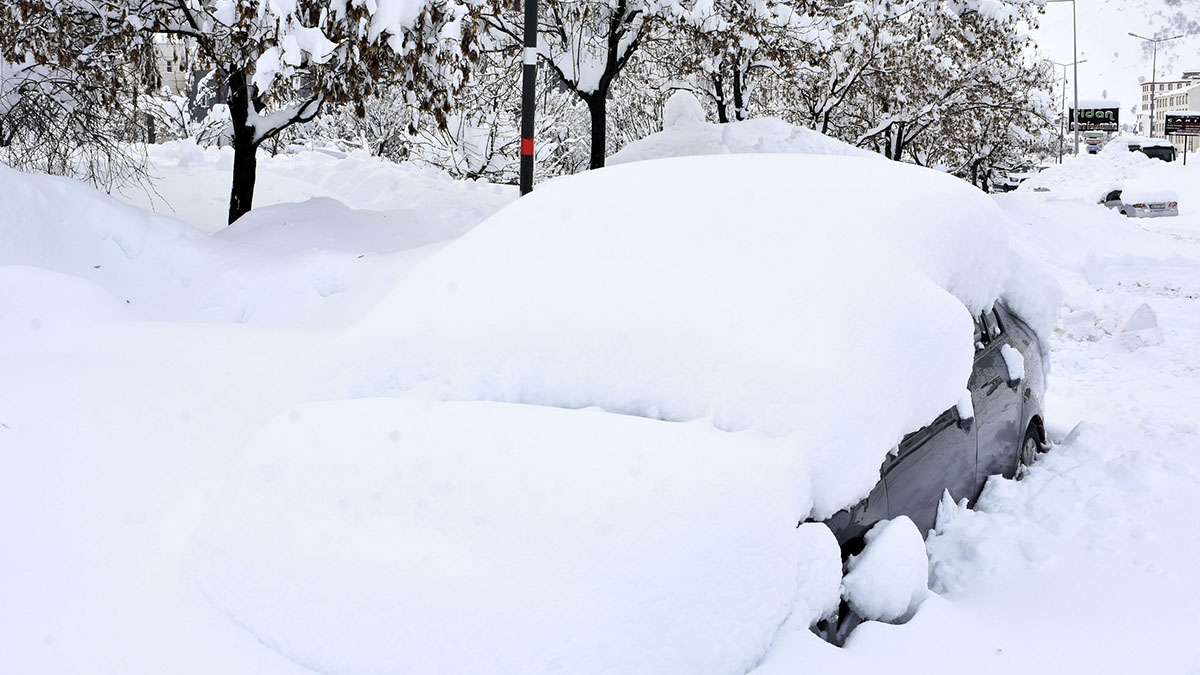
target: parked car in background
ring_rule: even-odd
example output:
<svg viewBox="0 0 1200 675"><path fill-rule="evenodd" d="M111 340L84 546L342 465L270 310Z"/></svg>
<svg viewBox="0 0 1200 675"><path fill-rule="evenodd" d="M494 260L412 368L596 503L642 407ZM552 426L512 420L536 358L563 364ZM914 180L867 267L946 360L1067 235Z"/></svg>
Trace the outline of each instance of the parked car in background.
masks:
<svg viewBox="0 0 1200 675"><path fill-rule="evenodd" d="M1100 203L1109 208L1118 211L1121 215L1140 218L1178 216L1178 203L1176 193L1170 190L1133 186L1127 186L1111 190L1102 197Z"/></svg>
<svg viewBox="0 0 1200 675"><path fill-rule="evenodd" d="M1118 136L1107 142L1106 147L1113 146L1126 149L1131 152L1140 152L1149 157L1168 162L1175 161L1177 156L1175 146L1165 139L1134 136Z"/></svg>
<svg viewBox="0 0 1200 675"><path fill-rule="evenodd" d="M1002 172L1000 178L993 186L995 191L1000 192L1006 192L1014 190L1022 183L1031 177L1036 175L1048 167L1027 164Z"/></svg>
<svg viewBox="0 0 1200 675"><path fill-rule="evenodd" d="M1004 305L998 302L994 308L976 317L975 354L973 370L968 383L972 410L948 409L923 428L908 434L881 466L879 483L865 500L851 508L840 511L825 521L837 538L845 556L857 554L862 549L866 532L879 520L908 516L924 535L936 525L937 506L946 490L955 501L965 499L973 505L989 476L1000 475L1011 479L1021 467L1030 465L1045 447L1043 400L1045 390L1041 354L1034 331Z"/></svg>

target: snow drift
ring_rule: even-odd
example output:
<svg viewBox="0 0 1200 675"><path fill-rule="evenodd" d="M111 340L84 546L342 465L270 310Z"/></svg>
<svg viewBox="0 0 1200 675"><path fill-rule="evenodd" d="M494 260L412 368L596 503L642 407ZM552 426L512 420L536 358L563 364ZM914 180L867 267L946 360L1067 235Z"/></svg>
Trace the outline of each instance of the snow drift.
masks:
<svg viewBox="0 0 1200 675"><path fill-rule="evenodd" d="M265 644L314 671L325 673L607 673L681 675L744 673L762 656L785 617L806 625L836 607L841 563L835 540L822 524L797 528L793 514L806 508L803 480L802 466L788 446L753 433L727 434L704 424L672 424L591 410L574 411L488 402L438 403L403 398L349 401L303 406L279 417L251 444L197 546L196 561L205 593Z"/></svg>
<svg viewBox="0 0 1200 675"><path fill-rule="evenodd" d="M741 155L641 162L549 182L414 269L388 300L346 336L337 375L345 395L371 396L418 390L441 399L506 401L569 408L596 406L612 412L676 421L705 418L718 428L786 436L820 468L814 487L816 515L826 515L869 492L884 454L906 433L922 426L958 401L973 363L971 312L988 307L999 295L1007 275L1006 220L990 199L959 180L917 167L845 157ZM875 195L865 201L855 184L872 184Z"/></svg>
<svg viewBox="0 0 1200 675"><path fill-rule="evenodd" d="M663 158L705 155L769 153L790 153L852 156L885 161L879 154L858 148L805 127L793 125L779 119L766 117L722 124L707 123L700 105L690 93L678 92L669 99L664 114L664 130L628 144L605 161L609 165Z"/></svg>

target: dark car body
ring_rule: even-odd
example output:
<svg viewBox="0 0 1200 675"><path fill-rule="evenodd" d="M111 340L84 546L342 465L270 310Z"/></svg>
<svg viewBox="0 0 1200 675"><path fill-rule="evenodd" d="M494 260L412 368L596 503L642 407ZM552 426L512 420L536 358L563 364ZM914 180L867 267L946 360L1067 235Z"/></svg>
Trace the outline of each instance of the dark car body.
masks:
<svg viewBox="0 0 1200 675"><path fill-rule="evenodd" d="M1035 332L999 302L995 308L976 317L976 353L968 386L975 415L964 420L953 407L921 429L907 435L880 468L881 479L867 498L855 506L837 513L825 521L835 534L845 556L861 551L864 534L878 521L903 515L911 518L923 535L935 526L938 504L946 490L956 502L965 498L972 505L990 475L1014 476L1020 463L1021 448L1028 432L1035 434L1039 444L1045 442L1042 424L1044 385L1041 353ZM1003 354L1005 344L1019 351L1024 361L1024 378L1013 380Z"/></svg>

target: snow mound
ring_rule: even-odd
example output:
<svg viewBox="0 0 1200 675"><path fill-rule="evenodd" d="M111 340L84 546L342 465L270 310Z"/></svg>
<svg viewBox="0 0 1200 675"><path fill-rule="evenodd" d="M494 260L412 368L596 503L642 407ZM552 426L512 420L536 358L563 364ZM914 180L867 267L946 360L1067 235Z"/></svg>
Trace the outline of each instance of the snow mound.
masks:
<svg viewBox="0 0 1200 675"><path fill-rule="evenodd" d="M845 598L852 609L864 619L888 622L900 621L911 615L928 593L928 560L924 543L919 531L909 518L902 516L890 521L880 521L865 535L866 547L861 554L851 557L847 564L848 571L842 583Z"/></svg>
<svg viewBox="0 0 1200 675"><path fill-rule="evenodd" d="M372 396L417 389L440 399L505 401L571 408L598 406L612 412L679 421L705 418L722 430L756 429L772 436L793 435L796 448L811 454L818 514L827 515L865 495L878 480L878 465L905 433L918 429L959 400L973 360L971 312L988 307L998 296L1007 274L1006 221L991 199L960 180L919 167L844 157L739 155L635 163L548 182L412 270L385 302L344 337L335 360L341 395ZM866 182L876 187L868 200L856 186Z"/></svg>
<svg viewBox="0 0 1200 675"><path fill-rule="evenodd" d="M275 419L248 448L195 544L193 559L205 594L266 645L318 673L628 673L696 675L745 672L763 656L782 621L813 622L836 604L840 564L836 543L823 524L796 528L797 515L807 509L801 463L783 444L755 434L726 434L701 424L675 424L604 413L482 402L448 404L405 398L346 401L300 407Z"/></svg>
<svg viewBox="0 0 1200 675"><path fill-rule="evenodd" d="M638 161L665 158L704 155L772 153L787 153L852 156L886 161L876 153L858 148L805 127L796 126L775 118L760 118L723 124L704 122L702 116L698 119L684 118L685 124L677 124L666 114L664 130L628 144L605 161L609 166ZM674 111L668 106L668 114Z"/></svg>
<svg viewBox="0 0 1200 675"><path fill-rule="evenodd" d="M676 91L667 101L664 108L663 118L664 128L670 128L678 126L706 122L706 117L702 106L693 93L686 91Z"/></svg>
<svg viewBox="0 0 1200 675"><path fill-rule="evenodd" d="M0 265L39 268L80 279L124 304L131 317L158 320L252 323L283 327L341 326L357 319L389 292L394 279L445 241L474 226L493 200L507 198L486 191L472 196L465 189L443 192L444 207L435 213L406 208L381 211L353 209L336 200L322 196L300 204L279 204L255 210L212 236L174 217L154 214L122 202L75 180L18 172L0 164L0 181L7 187L0 197ZM201 192L208 188L204 178L218 171L215 160L225 155L217 151L200 151L194 144L176 144L171 148L157 148L155 155L176 153L176 174L196 178L193 187ZM341 171L328 167L334 176L346 173L401 194L407 191L395 172L388 171L380 184L365 172L379 161ZM64 292L74 292L60 279L50 281Z"/></svg>
<svg viewBox="0 0 1200 675"><path fill-rule="evenodd" d="M1110 191L1121 188L1130 181L1146 182L1165 189L1177 188L1187 192L1190 172L1175 164L1151 158L1140 152L1132 152L1112 141L1099 154L1065 157L1062 164L1053 166L1024 181L1018 189L1018 193L1034 193L1037 188L1046 188L1050 191L1035 195L1043 200L1067 200L1097 203Z"/></svg>

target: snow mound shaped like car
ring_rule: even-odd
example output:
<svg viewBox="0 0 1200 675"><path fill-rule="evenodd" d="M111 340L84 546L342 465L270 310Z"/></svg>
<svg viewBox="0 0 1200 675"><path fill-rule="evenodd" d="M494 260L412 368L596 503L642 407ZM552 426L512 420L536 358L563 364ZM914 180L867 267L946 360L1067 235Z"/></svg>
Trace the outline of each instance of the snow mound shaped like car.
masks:
<svg viewBox="0 0 1200 675"><path fill-rule="evenodd" d="M889 448L961 400L974 360L972 314L994 303L1008 276L1007 223L991 199L960 180L918 167L846 157L732 155L640 162L547 182L412 269L385 302L333 346L329 372L339 401L300 408L277 418L247 450L198 537L193 557L205 595L265 644L319 672L626 673L700 675L747 672L768 657L783 624L803 629L837 609L842 565L837 539L820 520L870 492ZM828 648L807 631L792 647Z"/></svg>

